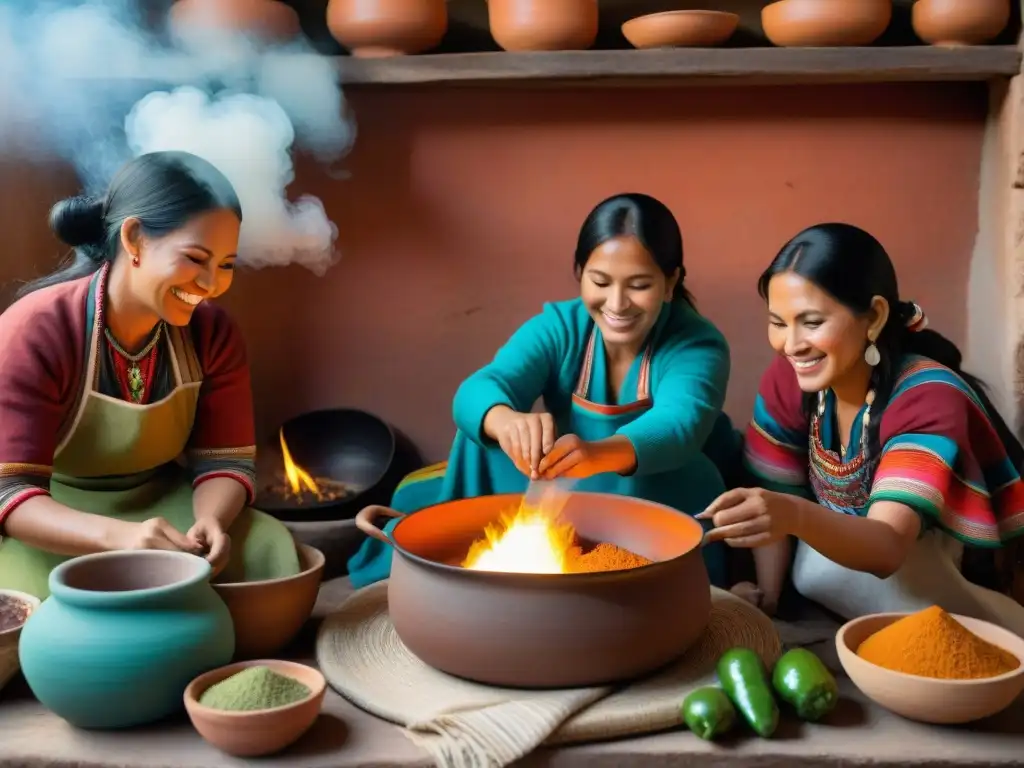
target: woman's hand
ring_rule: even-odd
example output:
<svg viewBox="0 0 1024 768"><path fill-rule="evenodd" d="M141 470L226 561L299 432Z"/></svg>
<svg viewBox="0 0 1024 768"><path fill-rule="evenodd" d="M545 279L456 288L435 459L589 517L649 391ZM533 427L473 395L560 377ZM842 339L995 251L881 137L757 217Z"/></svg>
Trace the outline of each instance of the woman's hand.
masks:
<svg viewBox="0 0 1024 768"><path fill-rule="evenodd" d="M544 480L552 480L561 477L580 479L607 472L626 474L635 469L636 455L631 443L627 438L618 436L598 441L586 441L573 434L568 434L558 439L538 467L538 473Z"/></svg>
<svg viewBox="0 0 1024 768"><path fill-rule="evenodd" d="M496 406L490 410L485 418L483 427L485 434L495 440L519 470L532 479L540 478L538 469L544 456L550 451L555 443L557 432L553 418L550 413L519 413L506 406Z"/></svg>
<svg viewBox="0 0 1024 768"><path fill-rule="evenodd" d="M729 591L734 595L748 602L756 607L760 608L765 595L760 588L754 583L749 581L743 581L737 583L731 587Z"/></svg>
<svg viewBox="0 0 1024 768"><path fill-rule="evenodd" d="M715 527L706 533L704 539L706 543L723 541L730 546L747 548L760 547L775 543L794 533L796 509L793 497L758 488L737 488L720 495L706 510L694 516L699 520L711 519Z"/></svg>
<svg viewBox="0 0 1024 768"><path fill-rule="evenodd" d="M186 552L197 555L202 551L195 541L175 528L163 518L157 517L138 523L123 522L123 527L119 527L112 549L121 550L158 550Z"/></svg>
<svg viewBox="0 0 1024 768"><path fill-rule="evenodd" d="M230 536L225 532L218 521L212 518L202 518L191 527L187 535L190 540L205 557L211 565L214 577L220 573L227 564L230 556L231 546Z"/></svg>

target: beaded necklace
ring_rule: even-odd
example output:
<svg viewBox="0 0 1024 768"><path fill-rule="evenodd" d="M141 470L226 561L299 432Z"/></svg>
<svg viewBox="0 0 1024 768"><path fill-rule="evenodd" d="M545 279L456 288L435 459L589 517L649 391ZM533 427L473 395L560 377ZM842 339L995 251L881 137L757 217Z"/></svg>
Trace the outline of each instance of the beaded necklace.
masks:
<svg viewBox="0 0 1024 768"><path fill-rule="evenodd" d="M108 327L103 330L108 345L114 353L112 356L117 380L123 395L132 402L140 404L144 403L148 394L147 385L151 381L156 364L157 354L157 345L162 335L164 324L160 322L150 340L141 351L133 355L125 351L114 337Z"/></svg>
<svg viewBox="0 0 1024 768"><path fill-rule="evenodd" d="M874 401L874 391L869 391L861 424L861 438L859 446L849 445L845 451L836 452L826 446L822 437L822 422L826 414L826 398L824 392L819 393L818 406L812 417L810 433L810 482L818 502L822 505L847 514L858 514L866 508L870 495L872 474L875 462L867 462L868 432L871 416L871 407ZM852 456L843 454L850 454L856 448L860 449Z"/></svg>

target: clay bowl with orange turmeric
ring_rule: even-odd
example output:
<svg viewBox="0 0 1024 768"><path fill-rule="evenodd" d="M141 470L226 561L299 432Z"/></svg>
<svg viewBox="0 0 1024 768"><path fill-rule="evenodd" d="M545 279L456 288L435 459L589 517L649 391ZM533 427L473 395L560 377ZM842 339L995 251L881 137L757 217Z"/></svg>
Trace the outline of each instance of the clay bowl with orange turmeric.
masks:
<svg viewBox="0 0 1024 768"><path fill-rule="evenodd" d="M524 573L466 567L468 555L485 538L485 529L508 531L508 518L521 508L524 496L514 494L477 497L440 504L407 515L378 505L365 508L355 517L359 529L394 550L388 589L388 611L397 634L406 647L426 664L449 674L485 684L516 688L563 688L612 684L646 675L680 657L700 638L710 618L710 581L701 553L703 530L699 521L670 507L630 497L582 492L570 494L557 515L558 524L570 525L576 537L558 571ZM386 534L375 523L386 517L401 518ZM535 543L545 537L526 535L522 538Z"/></svg>
<svg viewBox="0 0 1024 768"><path fill-rule="evenodd" d="M879 613L856 618L842 626L835 637L838 657L847 675L862 693L877 704L908 719L931 724L964 724L994 715L1010 706L1024 689L1024 638L988 622L931 608L917 614L903 613ZM931 622L916 636L902 630L912 616L915 621L925 616ZM897 671L893 668L913 668L923 672L925 666L933 666L928 675L942 674L948 677L927 676ZM949 626L937 628L934 614L941 614L939 621ZM892 629L901 620L904 624Z"/></svg>

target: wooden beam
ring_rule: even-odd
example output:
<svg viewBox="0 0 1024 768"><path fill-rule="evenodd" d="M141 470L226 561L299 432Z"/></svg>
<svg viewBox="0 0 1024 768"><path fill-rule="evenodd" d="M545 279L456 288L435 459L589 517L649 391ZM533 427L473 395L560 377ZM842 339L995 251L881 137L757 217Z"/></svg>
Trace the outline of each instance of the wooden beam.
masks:
<svg viewBox="0 0 1024 768"><path fill-rule="evenodd" d="M1018 436L1024 436L1024 75L1020 67L1012 78L991 83L990 105L981 161L978 235L972 259L968 289L965 367L987 381L996 404ZM1024 49L1023 35L1018 41L1018 49ZM1024 0L1017 0L1017 5L1024 10Z"/></svg>
<svg viewBox="0 0 1024 768"><path fill-rule="evenodd" d="M1014 46L987 46L952 48L925 46L902 46L898 47L681 49L439 54L372 59L335 57L345 86L460 84L498 85L503 82L538 84L545 82L629 85L671 82L733 84L953 81L982 81L1012 76L1020 72L1021 52Z"/></svg>

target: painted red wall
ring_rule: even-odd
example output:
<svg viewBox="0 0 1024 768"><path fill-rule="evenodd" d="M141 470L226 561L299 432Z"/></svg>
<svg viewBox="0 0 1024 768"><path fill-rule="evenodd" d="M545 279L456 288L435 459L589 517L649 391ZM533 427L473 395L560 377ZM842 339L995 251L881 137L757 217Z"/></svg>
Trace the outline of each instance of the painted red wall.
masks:
<svg viewBox="0 0 1024 768"><path fill-rule="evenodd" d="M756 278L785 240L809 223L842 219L866 227L884 242L896 262L904 295L924 305L934 326L960 342L964 337L967 274L976 231L980 152L986 108L985 86L940 84L719 89L370 90L351 95L360 133L343 181L310 163L301 164L296 189L321 196L340 231L341 261L322 279L296 267L241 275L227 300L249 341L260 430L270 440L282 418L307 409L338 405L368 408L407 432L431 460L444 457L452 435L450 400L461 378L486 361L515 328L547 302L576 295L571 263L577 229L591 206L607 195L632 189L658 196L675 211L683 228L690 285L701 310L717 322L733 346L733 375L727 405L735 420L748 419L758 376L769 359L764 311L755 289ZM0 224L16 238L5 249L0 279L30 276L32 262L45 264L58 251L45 232L45 211L56 196L74 188L69 178L36 168L28 200L9 167L0 194Z"/></svg>

